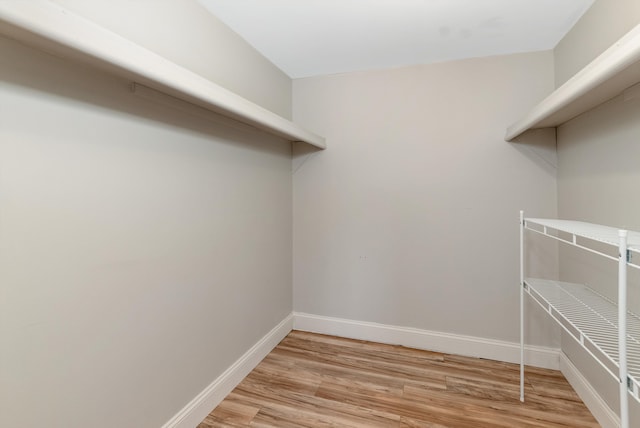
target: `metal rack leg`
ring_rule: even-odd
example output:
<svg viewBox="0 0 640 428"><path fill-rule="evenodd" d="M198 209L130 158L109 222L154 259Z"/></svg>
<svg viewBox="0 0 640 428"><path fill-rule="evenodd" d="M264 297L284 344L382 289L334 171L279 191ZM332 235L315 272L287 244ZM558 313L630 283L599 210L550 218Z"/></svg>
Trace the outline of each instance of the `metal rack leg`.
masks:
<svg viewBox="0 0 640 428"><path fill-rule="evenodd" d="M520 280L519 284L520 292L520 401L524 403L524 212L520 210Z"/></svg>
<svg viewBox="0 0 640 428"><path fill-rule="evenodd" d="M627 380L628 375L627 368L626 324L627 306L627 230L619 230L619 261L618 284L618 338L619 352L620 412L621 428L629 428L628 400L627 389L628 391Z"/></svg>

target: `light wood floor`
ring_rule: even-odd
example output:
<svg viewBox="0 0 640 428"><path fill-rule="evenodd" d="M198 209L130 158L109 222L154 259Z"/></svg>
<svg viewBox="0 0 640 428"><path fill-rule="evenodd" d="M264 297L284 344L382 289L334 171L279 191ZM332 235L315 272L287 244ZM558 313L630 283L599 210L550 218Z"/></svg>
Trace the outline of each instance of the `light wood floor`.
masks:
<svg viewBox="0 0 640 428"><path fill-rule="evenodd" d="M292 331L201 424L198 428L222 427L408 427L467 427L471 428L486 427L599 427L597 423L561 374L556 371L526 367L526 403L519 402L519 365L417 350L402 347Z"/></svg>

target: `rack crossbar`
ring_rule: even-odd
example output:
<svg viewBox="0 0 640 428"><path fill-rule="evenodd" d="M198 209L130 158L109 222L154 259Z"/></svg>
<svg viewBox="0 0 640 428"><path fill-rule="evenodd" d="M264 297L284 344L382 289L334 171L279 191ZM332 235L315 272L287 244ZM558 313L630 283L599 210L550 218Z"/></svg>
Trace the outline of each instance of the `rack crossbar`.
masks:
<svg viewBox="0 0 640 428"><path fill-rule="evenodd" d="M559 238L549 233L549 229L554 230L572 235L572 239L579 237L602 243L618 249L619 245L618 229L611 227L576 221L551 219L527 218L524 221L526 229L530 230L572 245L575 243L565 239ZM631 252L640 253L640 232L628 231L627 240L627 249ZM543 230L536 229L532 225L539 225ZM580 245L582 249L589 250L591 249ZM635 264L628 262L636 267L640 268L640 265ZM606 255L596 251L597 254Z"/></svg>

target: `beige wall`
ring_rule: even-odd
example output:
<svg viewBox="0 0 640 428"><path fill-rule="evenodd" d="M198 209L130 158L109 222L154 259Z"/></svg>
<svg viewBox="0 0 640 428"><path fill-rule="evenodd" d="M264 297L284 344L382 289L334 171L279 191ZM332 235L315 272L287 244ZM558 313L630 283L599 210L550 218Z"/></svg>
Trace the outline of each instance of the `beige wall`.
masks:
<svg viewBox="0 0 640 428"><path fill-rule="evenodd" d="M640 170L638 162L640 158L640 148L637 137L640 133L640 97L627 100L621 95L558 128L558 211L561 218L573 219L640 231L640 202L637 197L640 180ZM560 272L562 280L586 284L612 299L617 301L617 263L564 246L560 249ZM563 349L614 410L618 410L617 382L596 365L581 350L577 350L569 336L563 338ZM629 309L640 314L640 271L629 269ZM635 406L634 421L630 426L640 425L640 406Z"/></svg>
<svg viewBox="0 0 640 428"><path fill-rule="evenodd" d="M558 156L558 214L560 218L580 220L640 231L640 204L635 196L640 182L640 171L637 161L640 157L637 136L640 130L637 118L640 113L640 102L638 98L625 101L622 95L580 116L558 128L557 136ZM633 0L598 0L557 46L554 51L556 87L563 83L640 22L640 2ZM584 283L613 299L617 299L617 268L615 263L565 246L560 246L560 277L566 281ZM615 412L619 407L617 382L580 350L569 336L562 336L562 349ZM630 309L640 312L640 275L632 269L629 273ZM640 423L640 406L632 405L632 427Z"/></svg>
<svg viewBox="0 0 640 428"><path fill-rule="evenodd" d="M125 82L35 51L5 39L0 39L0 294L0 427L160 427L292 311L291 144L221 118L216 124L133 96Z"/></svg>
<svg viewBox="0 0 640 428"><path fill-rule="evenodd" d="M553 89L553 69L551 52L469 60L388 70L294 80L294 120L328 138L330 150L309 155L299 153L294 161L294 310L307 313L518 342L518 210L523 209L540 216L556 216L556 180L554 167L526 145L504 143L505 127ZM531 343L553 344L550 331L542 328L530 336ZM554 275L554 255L543 255L550 261L548 275Z"/></svg>
<svg viewBox="0 0 640 428"><path fill-rule="evenodd" d="M637 142L637 136L640 131L638 120L640 113L640 97L627 100L621 95L561 126L558 130L558 208L560 217L640 231L640 200L635 197L640 183L640 170L638 163L640 156L640 147ZM617 296L617 264L589 254L564 247L561 251L562 260L560 272L565 280L589 284L603 294L615 300ZM640 313L640 287L629 287L633 310ZM630 273L630 279L634 279L637 272L633 269Z"/></svg>
<svg viewBox="0 0 640 428"><path fill-rule="evenodd" d="M592 6L558 44L554 50L555 68L555 79L556 87L560 86L640 22L640 0L596 0Z"/></svg>
<svg viewBox="0 0 640 428"><path fill-rule="evenodd" d="M287 118L291 117L291 79L195 0L122 0L98 1L74 0L53 0L58 4L126 38L159 54L172 61L201 75L247 99Z"/></svg>

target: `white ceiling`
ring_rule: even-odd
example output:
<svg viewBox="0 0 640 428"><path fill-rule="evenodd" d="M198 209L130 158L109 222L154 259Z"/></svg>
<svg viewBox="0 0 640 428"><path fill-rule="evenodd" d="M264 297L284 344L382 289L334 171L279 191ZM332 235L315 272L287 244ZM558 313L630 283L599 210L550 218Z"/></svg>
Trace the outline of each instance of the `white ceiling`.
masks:
<svg viewBox="0 0 640 428"><path fill-rule="evenodd" d="M595 0L198 0L211 12L233 29L264 55L292 78L419 64L476 57L552 49Z"/></svg>

